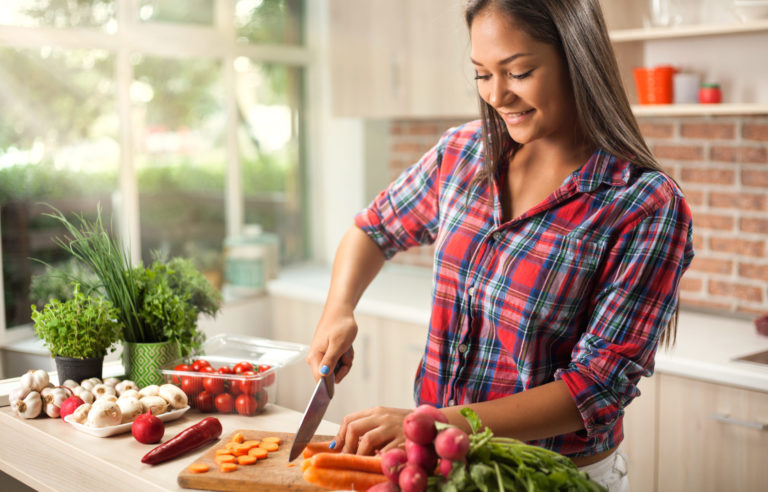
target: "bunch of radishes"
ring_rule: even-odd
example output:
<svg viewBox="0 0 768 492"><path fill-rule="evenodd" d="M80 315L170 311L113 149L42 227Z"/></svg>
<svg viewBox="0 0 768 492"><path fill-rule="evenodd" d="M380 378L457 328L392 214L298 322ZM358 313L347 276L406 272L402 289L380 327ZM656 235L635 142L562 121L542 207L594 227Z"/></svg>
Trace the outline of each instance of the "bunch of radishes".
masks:
<svg viewBox="0 0 768 492"><path fill-rule="evenodd" d="M469 448L469 436L457 427L446 427L439 431L436 422L447 423L445 415L437 409L429 405L421 405L407 416L402 424L406 440L405 449L395 448L382 454L382 471L390 481L374 486L368 491L379 492L421 492L427 489L428 476L438 473L445 477L449 475L455 462L464 462Z"/></svg>

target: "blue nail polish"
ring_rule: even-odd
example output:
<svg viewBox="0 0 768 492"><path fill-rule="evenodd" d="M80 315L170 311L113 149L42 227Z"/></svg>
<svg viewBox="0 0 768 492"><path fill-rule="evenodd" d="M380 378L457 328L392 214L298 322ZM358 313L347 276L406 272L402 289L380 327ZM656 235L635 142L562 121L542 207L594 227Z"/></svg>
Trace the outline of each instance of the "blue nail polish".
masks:
<svg viewBox="0 0 768 492"><path fill-rule="evenodd" d="M325 365L323 365L320 369L320 373L323 375L327 375L330 371L330 370L329 366Z"/></svg>
<svg viewBox="0 0 768 492"><path fill-rule="evenodd" d="M329 449L332 450L336 447L336 442L334 439L329 445Z"/></svg>

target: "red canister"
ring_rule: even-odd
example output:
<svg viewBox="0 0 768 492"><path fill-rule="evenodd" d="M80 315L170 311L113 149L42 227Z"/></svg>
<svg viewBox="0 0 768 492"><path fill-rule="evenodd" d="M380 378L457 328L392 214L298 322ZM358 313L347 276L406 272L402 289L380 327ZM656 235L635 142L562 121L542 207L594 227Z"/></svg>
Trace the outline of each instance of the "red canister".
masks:
<svg viewBox="0 0 768 492"><path fill-rule="evenodd" d="M698 97L699 103L706 104L714 104L722 102L722 95L721 90L719 84L715 83L705 83L701 85L699 90Z"/></svg>

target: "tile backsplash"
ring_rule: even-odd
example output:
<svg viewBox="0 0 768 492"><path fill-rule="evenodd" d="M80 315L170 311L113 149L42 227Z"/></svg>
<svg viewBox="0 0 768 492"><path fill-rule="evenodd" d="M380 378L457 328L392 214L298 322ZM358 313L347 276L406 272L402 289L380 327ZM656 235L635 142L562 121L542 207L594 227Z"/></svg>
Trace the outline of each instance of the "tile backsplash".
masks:
<svg viewBox="0 0 768 492"><path fill-rule="evenodd" d="M721 312L734 312L750 315L768 313L768 115L752 116L650 117L639 118L641 129L656 157L680 185L693 212L696 257L681 283L681 304L685 307L701 308ZM464 121L458 120L394 120L389 123L389 179L393 179L435 144L445 130ZM433 250L430 246L398 254L392 261L431 268Z"/></svg>

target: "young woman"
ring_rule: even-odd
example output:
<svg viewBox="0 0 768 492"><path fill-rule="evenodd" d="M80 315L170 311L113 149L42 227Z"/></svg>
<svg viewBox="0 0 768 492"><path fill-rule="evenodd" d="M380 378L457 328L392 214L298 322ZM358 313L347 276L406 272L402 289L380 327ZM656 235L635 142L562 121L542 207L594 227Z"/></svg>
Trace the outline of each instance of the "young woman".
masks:
<svg viewBox="0 0 768 492"><path fill-rule="evenodd" d="M415 382L415 401L440 407L451 423L468 428L458 410L469 405L495 434L518 438L566 454L579 466L588 466L592 476L610 472L602 481L616 491L626 484L626 467L616 449L622 440L623 409L638 395L637 381L652 373L655 352L665 329L676 317L679 279L693 258L691 213L677 185L661 170L643 141L627 100L597 0L471 0L466 9L482 119L447 131L436 145L361 212L338 246L328 298L307 357L317 379L339 363L338 381L351 369L352 345L357 329L352 310L387 258L414 245L435 244L432 309L426 348ZM402 421L408 409L373 408L346 416L334 443L345 451L365 454L403 444Z"/></svg>

